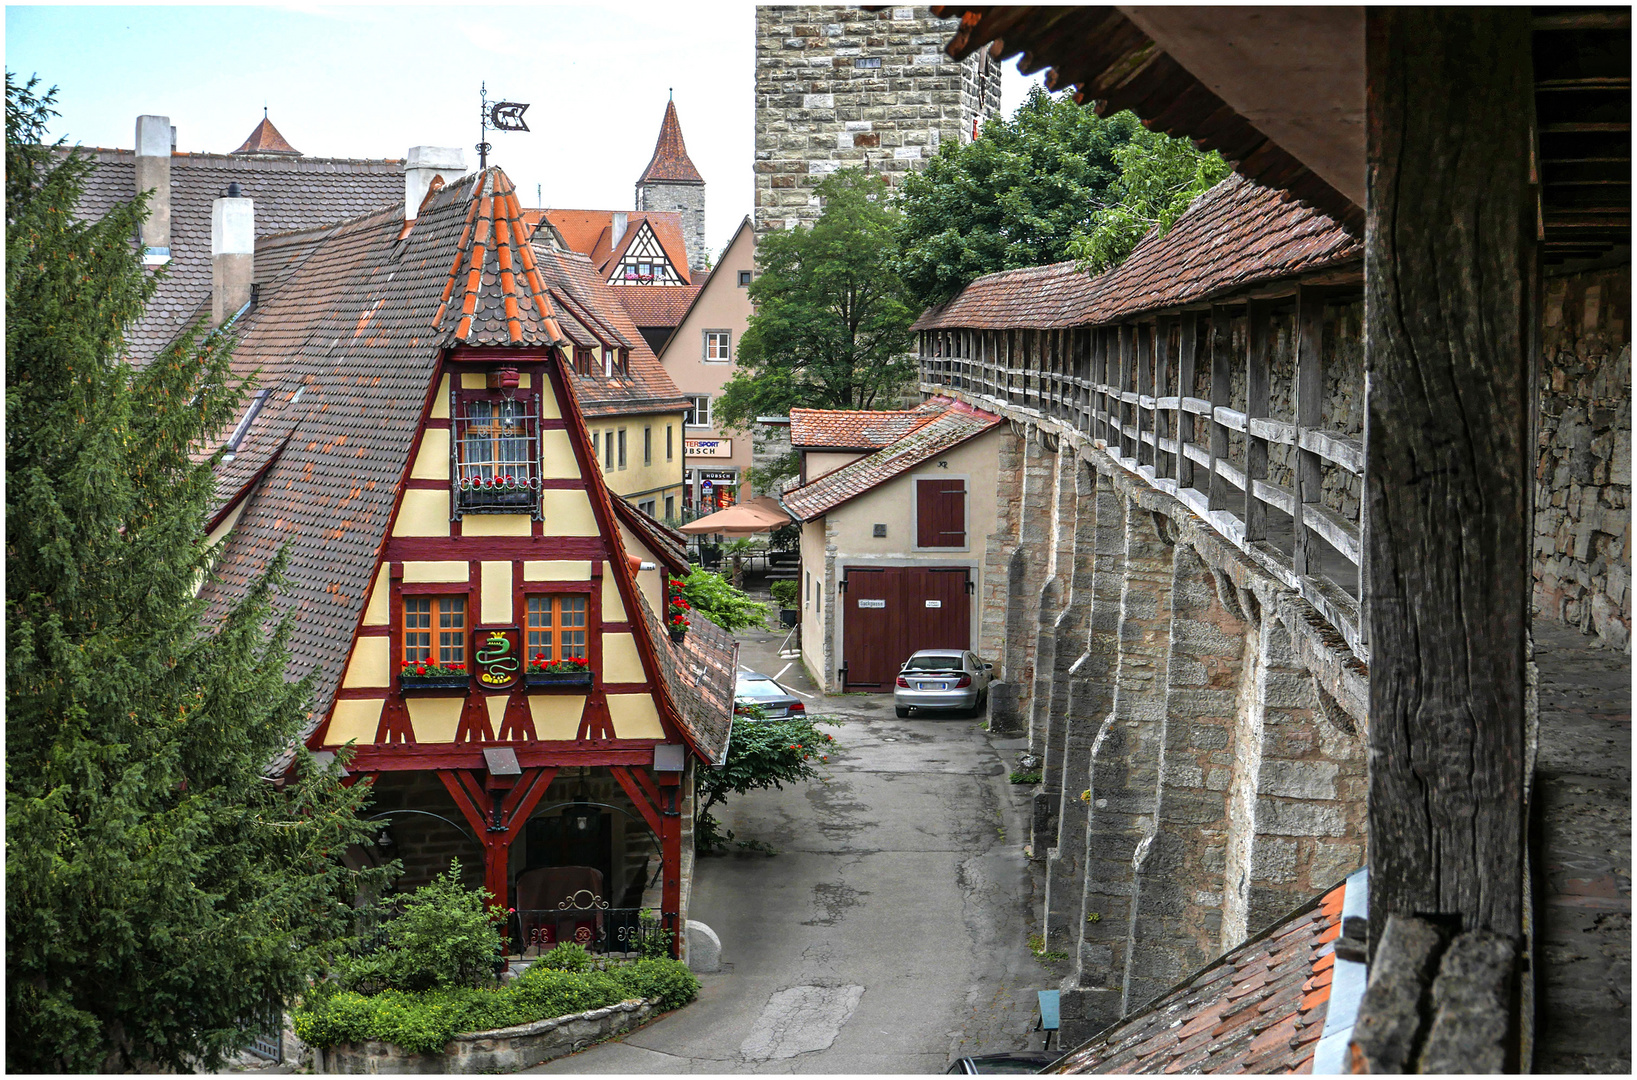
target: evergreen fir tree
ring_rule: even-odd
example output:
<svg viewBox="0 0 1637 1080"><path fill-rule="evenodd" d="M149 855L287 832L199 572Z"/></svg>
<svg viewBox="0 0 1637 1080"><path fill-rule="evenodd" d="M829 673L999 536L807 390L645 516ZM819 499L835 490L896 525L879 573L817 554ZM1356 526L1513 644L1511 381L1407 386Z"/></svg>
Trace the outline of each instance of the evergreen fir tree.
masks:
<svg viewBox="0 0 1637 1080"><path fill-rule="evenodd" d="M309 685L285 682L286 630L271 608L280 565L277 561L237 607L207 620L195 588L212 567L203 527L213 498L215 457L194 457L230 420L244 397L229 369L229 334L189 335L139 371L123 360L122 333L154 290L131 241L147 208L142 197L90 223L72 215L92 163L43 140L54 96L7 73L6 88L6 804L7 1068L27 1072L214 1068L298 994L351 923L350 900L381 873L348 871L339 856L373 833L357 816L366 788L348 789L299 749L297 777L283 786L263 776L297 733L308 712Z"/></svg>

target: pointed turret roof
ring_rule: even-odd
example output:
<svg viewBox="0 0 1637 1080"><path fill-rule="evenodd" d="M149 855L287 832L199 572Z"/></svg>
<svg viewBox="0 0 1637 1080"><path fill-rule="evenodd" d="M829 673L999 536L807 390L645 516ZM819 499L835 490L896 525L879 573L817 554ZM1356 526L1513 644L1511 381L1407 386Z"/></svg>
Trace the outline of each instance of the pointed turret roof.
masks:
<svg viewBox="0 0 1637 1080"><path fill-rule="evenodd" d="M271 123L264 113L264 117L241 146L233 152L234 155L267 154L294 156L301 156L300 152L291 146Z"/></svg>
<svg viewBox="0 0 1637 1080"><path fill-rule="evenodd" d="M703 178L688 157L673 100L668 102L653 155L637 183L659 182L704 183Z"/></svg>
<svg viewBox="0 0 1637 1080"><path fill-rule="evenodd" d="M466 216L466 221L433 323L443 334L447 344L549 346L569 341L557 321L529 239L532 229L525 221L512 184L498 167L491 167L477 176Z"/></svg>

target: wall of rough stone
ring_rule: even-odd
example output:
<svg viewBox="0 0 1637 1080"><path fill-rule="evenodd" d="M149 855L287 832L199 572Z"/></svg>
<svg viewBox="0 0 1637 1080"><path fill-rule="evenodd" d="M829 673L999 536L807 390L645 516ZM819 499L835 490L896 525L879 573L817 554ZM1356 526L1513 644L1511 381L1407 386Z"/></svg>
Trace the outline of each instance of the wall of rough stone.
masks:
<svg viewBox="0 0 1637 1080"><path fill-rule="evenodd" d="M690 271L704 269L707 257L713 260L722 253L710 252L706 246L706 185L659 182L638 182L635 186L634 209L640 211L675 211L680 212Z"/></svg>
<svg viewBox="0 0 1637 1080"><path fill-rule="evenodd" d="M819 5L756 7L755 229L760 231L814 221L821 211L813 189L823 177L840 168L866 166L893 184L911 169L919 169L945 142L970 141L974 122L999 113L1001 68L982 51L957 64L941 51L959 21L933 18L927 7L896 7L868 13L855 7Z"/></svg>
<svg viewBox="0 0 1637 1080"><path fill-rule="evenodd" d="M1537 616L1568 624L1629 652L1631 644L1631 392L1630 265L1547 279L1542 333L1543 347L1537 371L1539 399L1535 534L1535 608Z"/></svg>

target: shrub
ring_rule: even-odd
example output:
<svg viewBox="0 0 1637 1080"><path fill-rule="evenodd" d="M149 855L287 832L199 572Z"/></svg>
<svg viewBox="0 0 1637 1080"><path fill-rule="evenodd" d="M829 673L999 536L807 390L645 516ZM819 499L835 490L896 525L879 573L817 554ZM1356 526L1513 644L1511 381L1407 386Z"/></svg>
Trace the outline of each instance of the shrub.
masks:
<svg viewBox="0 0 1637 1080"><path fill-rule="evenodd" d="M800 585L798 581L788 580L775 581L771 586L771 593L775 601L780 604L781 608L796 608L800 595Z"/></svg>
<svg viewBox="0 0 1637 1080"><path fill-rule="evenodd" d="M492 981L501 938L495 923L504 916L500 909L488 907L484 890L467 890L460 881L460 863L452 861L449 871L413 892L404 900L402 913L386 922L383 931L387 946L374 953L344 961L339 968L342 987L363 992L394 990L415 992L439 988L470 987Z"/></svg>
<svg viewBox="0 0 1637 1080"><path fill-rule="evenodd" d="M684 1005L696 998L700 985L698 979L684 963L670 958L640 960L616 969L615 975L629 988L633 996L659 999L664 1009L673 1009Z"/></svg>
<svg viewBox="0 0 1637 1080"><path fill-rule="evenodd" d="M536 968L569 972L581 972L589 970L592 965L592 959L589 953L576 942L567 941L558 944L542 956L531 969Z"/></svg>
<svg viewBox="0 0 1637 1080"><path fill-rule="evenodd" d="M546 968L537 963L505 988L517 1002L525 1008L532 1020L571 1014L610 1005L634 996L627 985L614 974L601 971L568 972Z"/></svg>

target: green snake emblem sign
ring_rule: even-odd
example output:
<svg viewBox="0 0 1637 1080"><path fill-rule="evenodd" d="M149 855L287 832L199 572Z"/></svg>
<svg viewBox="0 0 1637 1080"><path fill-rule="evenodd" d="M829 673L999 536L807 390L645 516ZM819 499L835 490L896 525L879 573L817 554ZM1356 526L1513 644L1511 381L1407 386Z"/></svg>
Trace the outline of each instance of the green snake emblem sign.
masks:
<svg viewBox="0 0 1637 1080"><path fill-rule="evenodd" d="M474 632L473 651L476 662L477 680L482 688L493 690L508 689L518 681L521 665L520 633L517 627L479 629Z"/></svg>

